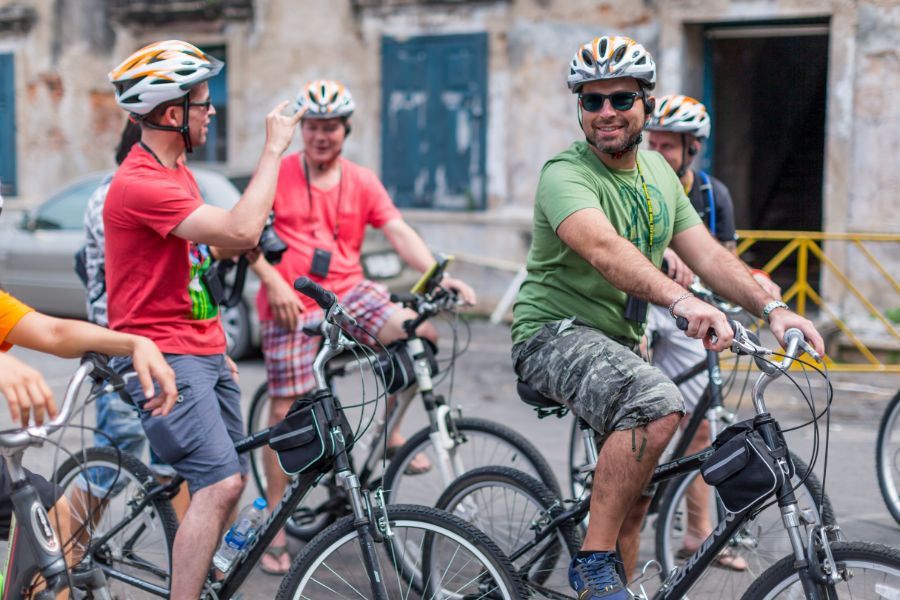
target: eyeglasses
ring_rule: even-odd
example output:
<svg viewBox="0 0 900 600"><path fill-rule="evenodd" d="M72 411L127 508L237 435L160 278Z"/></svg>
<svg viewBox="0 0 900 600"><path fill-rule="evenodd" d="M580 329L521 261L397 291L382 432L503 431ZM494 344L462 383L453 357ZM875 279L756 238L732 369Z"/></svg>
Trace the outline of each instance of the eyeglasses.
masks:
<svg viewBox="0 0 900 600"><path fill-rule="evenodd" d="M210 95L205 101L201 102L189 102L188 105L190 107L200 107L207 111L209 110L212 105L212 100Z"/></svg>
<svg viewBox="0 0 900 600"><path fill-rule="evenodd" d="M617 92L608 95L597 93L585 93L579 95L579 99L584 110L588 112L599 112L602 108L606 99L608 99L612 108L618 111L627 111L632 108L637 98L642 96L639 92Z"/></svg>

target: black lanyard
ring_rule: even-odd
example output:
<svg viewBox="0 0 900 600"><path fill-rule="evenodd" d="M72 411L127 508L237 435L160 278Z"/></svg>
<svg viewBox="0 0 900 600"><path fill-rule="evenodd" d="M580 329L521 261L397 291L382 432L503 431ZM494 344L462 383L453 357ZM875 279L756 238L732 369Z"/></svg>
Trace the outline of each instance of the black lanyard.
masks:
<svg viewBox="0 0 900 600"><path fill-rule="evenodd" d="M313 207L312 193L308 165L304 154L302 161L308 193L310 212L310 216L314 229L316 224L315 213ZM342 193L343 177L341 168L339 178L339 183L338 198L335 213L333 236L335 242L338 238L340 223L340 215L339 211L342 198Z"/></svg>

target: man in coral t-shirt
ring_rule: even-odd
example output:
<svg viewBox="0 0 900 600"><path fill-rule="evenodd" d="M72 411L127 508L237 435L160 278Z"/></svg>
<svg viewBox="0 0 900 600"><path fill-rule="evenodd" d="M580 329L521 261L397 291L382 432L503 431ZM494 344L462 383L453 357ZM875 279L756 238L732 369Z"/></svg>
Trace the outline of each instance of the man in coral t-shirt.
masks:
<svg viewBox="0 0 900 600"><path fill-rule="evenodd" d="M118 169L110 185L104 209L105 246L109 325L112 329L145 335L157 343L176 375L180 401L164 419L141 411L142 425L155 453L186 479L192 494L191 504L179 528L173 548L171 599L195 599L199 596L226 521L239 497L248 465L234 450L233 442L241 436L240 391L225 358L225 340L213 286L208 287L205 276L211 264L211 245L220 249L219 256L255 247L271 209L281 156L290 143L298 118L280 115L288 102L281 103L266 117L266 142L253 179L241 199L230 211L204 204L193 176L179 158L205 142L210 119L215 113L207 81L221 70L223 63L185 42L172 40L152 44L136 52L110 73L118 104L142 125L141 139ZM140 405L140 393L133 395Z"/></svg>
<svg viewBox="0 0 900 600"><path fill-rule="evenodd" d="M271 400L270 424L281 420L295 398L316 387L312 367L319 341L302 333L303 326L323 317L316 303L292 289L296 277L307 276L335 294L366 331L373 332L383 345L404 336L402 324L416 314L391 303L385 286L365 280L359 254L367 225L380 229L406 263L424 273L435 261L422 239L404 220L374 173L341 157L343 144L350 130L349 118L356 107L348 90L337 81L321 80L308 83L296 98L295 111L302 116L301 129L305 150L283 158L274 205L276 232L289 247L276 267L261 259L252 266L263 283L257 299L267 371L268 392ZM281 532L263 558L262 569L273 574L284 574L290 566ZM271 503L281 498L287 481L270 451L266 453L267 496ZM474 303L476 297L470 286L446 276L441 285L458 291L465 302ZM436 341L435 329L427 323L420 328L419 334ZM411 463L411 468L428 469L427 457L419 456ZM387 444L393 448L404 442L396 430Z"/></svg>

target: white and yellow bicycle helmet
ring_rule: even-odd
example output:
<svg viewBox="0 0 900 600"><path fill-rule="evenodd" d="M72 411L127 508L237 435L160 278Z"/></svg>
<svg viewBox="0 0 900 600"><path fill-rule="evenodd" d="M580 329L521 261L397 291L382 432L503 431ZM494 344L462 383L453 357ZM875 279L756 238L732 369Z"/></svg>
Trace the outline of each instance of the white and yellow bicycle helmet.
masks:
<svg viewBox="0 0 900 600"><path fill-rule="evenodd" d="M191 44L180 40L168 40L151 44L135 52L109 73L109 79L116 89L116 101L121 108L133 114L140 119L161 104L182 98L188 94L191 88L217 75L224 66L223 62L203 52Z"/></svg>

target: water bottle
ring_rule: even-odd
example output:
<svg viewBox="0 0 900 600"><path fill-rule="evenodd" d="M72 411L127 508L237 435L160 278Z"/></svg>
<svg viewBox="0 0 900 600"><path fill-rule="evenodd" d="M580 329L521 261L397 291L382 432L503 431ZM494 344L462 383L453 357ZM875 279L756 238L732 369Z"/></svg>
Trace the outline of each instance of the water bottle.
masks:
<svg viewBox="0 0 900 600"><path fill-rule="evenodd" d="M241 510L234 524L228 530L224 536L221 544L213 558L213 565L220 571L224 573L228 571L235 560L247 543L255 534L265 519L266 499L259 497L252 504L245 507Z"/></svg>

